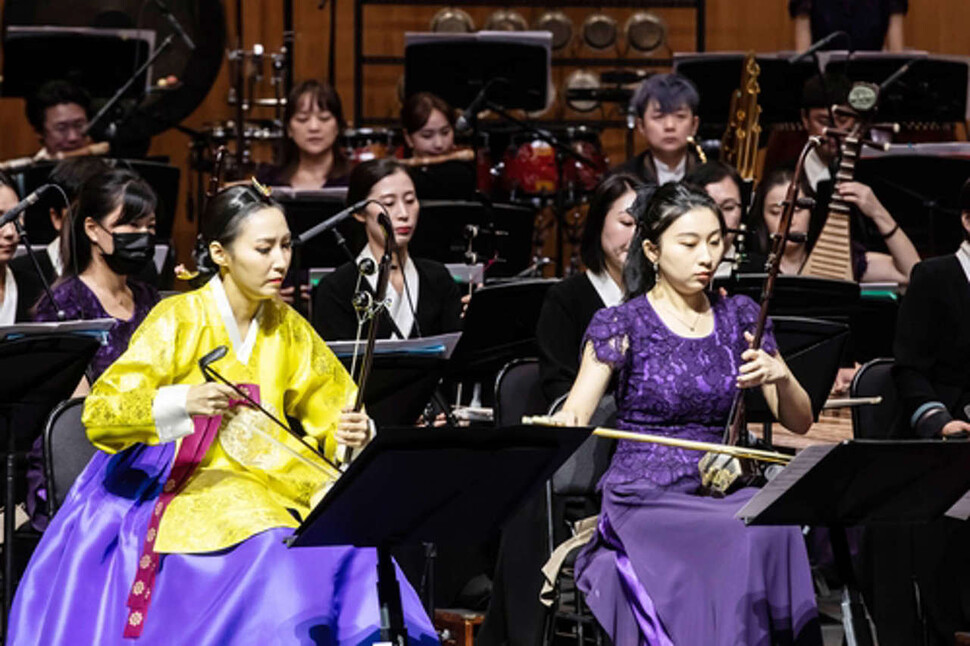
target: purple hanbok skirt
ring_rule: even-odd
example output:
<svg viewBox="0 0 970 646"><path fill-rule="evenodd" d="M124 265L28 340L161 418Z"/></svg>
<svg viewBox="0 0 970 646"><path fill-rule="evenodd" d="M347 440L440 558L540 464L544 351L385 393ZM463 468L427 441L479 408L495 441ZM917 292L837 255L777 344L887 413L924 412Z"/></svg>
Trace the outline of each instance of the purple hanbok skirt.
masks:
<svg viewBox="0 0 970 646"><path fill-rule="evenodd" d="M98 452L82 473L44 535L17 590L10 619L7 644L141 644L145 646L191 644L246 644L353 645L379 642L379 613L376 588L376 550L348 547L288 548L282 542L293 530L281 528L264 531L231 548L208 554L166 554L162 559L143 633L139 639L123 639L128 598L151 512L172 464L174 444L151 447L142 444L115 455ZM398 570L405 619L412 644L439 644L436 634L412 587Z"/></svg>
<svg viewBox="0 0 970 646"><path fill-rule="evenodd" d="M649 481L607 485L603 490L603 503L598 532L577 558L577 582L596 618L617 645L734 646L821 645L821 638L811 575L804 540L797 527L747 527L733 516L753 495L754 489L742 490L723 499L697 496L682 490L660 489Z"/></svg>

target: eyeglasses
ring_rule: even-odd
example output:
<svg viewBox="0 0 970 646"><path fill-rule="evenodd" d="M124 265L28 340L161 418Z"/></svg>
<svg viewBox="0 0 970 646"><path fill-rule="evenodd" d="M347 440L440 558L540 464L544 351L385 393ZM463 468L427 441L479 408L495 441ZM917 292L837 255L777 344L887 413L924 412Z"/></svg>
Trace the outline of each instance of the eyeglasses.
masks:
<svg viewBox="0 0 970 646"><path fill-rule="evenodd" d="M77 132L80 134L84 134L88 126L88 121L86 118L72 121L62 122L54 124L48 128L51 132L64 137L72 132Z"/></svg>

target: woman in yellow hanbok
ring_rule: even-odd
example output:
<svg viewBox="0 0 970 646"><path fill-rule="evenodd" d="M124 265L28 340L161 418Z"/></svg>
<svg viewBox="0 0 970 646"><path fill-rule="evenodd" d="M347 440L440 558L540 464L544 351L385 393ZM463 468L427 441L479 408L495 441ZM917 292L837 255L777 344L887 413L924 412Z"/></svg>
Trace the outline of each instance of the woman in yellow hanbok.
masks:
<svg viewBox="0 0 970 646"><path fill-rule="evenodd" d="M212 366L233 383L242 384L274 416L299 418L308 439L333 456L338 443L362 447L373 435L369 418L348 408L356 389L350 376L305 319L277 297L290 260L290 234L281 208L258 188L236 186L215 195L205 212L203 237L207 249L202 264L218 271L201 289L162 300L135 333L126 352L99 377L85 403L83 419L89 437L99 450L76 482L32 558L16 596L9 624L8 644L192 644L370 644L379 632L375 550L346 547L287 548L283 543L332 479L312 452L253 408L242 405L228 385L205 382L198 360L220 345L230 351ZM433 629L413 590L399 573L405 617L412 643L438 643Z"/></svg>

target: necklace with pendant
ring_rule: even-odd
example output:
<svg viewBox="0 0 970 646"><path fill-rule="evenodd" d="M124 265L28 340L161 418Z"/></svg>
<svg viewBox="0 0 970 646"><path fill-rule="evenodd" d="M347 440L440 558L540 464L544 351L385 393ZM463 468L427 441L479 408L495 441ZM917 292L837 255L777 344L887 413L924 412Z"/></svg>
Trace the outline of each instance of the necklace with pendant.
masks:
<svg viewBox="0 0 970 646"><path fill-rule="evenodd" d="M689 323L664 302L663 304L668 313L674 317L678 321L685 326L692 332L694 332L701 316L703 312L697 312L693 324Z"/></svg>

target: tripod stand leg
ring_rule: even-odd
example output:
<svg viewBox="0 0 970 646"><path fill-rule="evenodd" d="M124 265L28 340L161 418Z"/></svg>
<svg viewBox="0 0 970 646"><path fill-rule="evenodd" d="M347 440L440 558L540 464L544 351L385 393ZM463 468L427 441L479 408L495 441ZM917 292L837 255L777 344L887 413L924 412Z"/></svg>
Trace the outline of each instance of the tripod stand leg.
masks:
<svg viewBox="0 0 970 646"><path fill-rule="evenodd" d="M377 548L378 562L378 579L377 583L381 625L381 642L394 646L407 646L408 642L407 630L405 626L399 586L389 548L382 546Z"/></svg>

